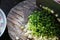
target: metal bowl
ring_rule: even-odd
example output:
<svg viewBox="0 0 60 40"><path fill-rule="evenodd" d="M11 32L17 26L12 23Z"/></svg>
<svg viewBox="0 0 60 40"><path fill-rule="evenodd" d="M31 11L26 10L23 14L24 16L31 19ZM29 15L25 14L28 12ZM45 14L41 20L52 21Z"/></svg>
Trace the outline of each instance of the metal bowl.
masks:
<svg viewBox="0 0 60 40"><path fill-rule="evenodd" d="M1 8L0 11L0 38L4 32L4 31L6 27L7 21L6 22L6 17L3 11L2 10Z"/></svg>

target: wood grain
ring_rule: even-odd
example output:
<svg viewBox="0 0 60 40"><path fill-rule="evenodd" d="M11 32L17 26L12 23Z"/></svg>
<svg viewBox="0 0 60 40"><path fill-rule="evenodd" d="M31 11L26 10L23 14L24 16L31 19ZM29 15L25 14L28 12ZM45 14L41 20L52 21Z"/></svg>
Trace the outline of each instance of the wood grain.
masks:
<svg viewBox="0 0 60 40"><path fill-rule="evenodd" d="M28 20L28 15L29 17L30 13L36 9L36 0L26 0L22 2L21 2L11 9L7 17L7 22L8 20L7 25L9 34L12 39L13 40L27 40L26 37L22 36L23 35L22 31L23 32L21 29L21 27L25 27L25 23L26 24Z"/></svg>

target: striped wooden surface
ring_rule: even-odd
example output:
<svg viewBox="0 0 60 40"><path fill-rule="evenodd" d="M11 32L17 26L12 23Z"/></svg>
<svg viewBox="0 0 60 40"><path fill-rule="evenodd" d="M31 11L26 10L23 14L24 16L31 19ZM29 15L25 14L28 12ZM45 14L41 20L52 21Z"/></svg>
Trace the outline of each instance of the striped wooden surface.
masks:
<svg viewBox="0 0 60 40"><path fill-rule="evenodd" d="M26 22L27 24L28 18L28 17L32 11L36 9L36 0L26 0L22 2L21 2L14 7L12 8L7 17L7 22L8 20L7 25L9 34L12 39L13 40L27 40L26 37L21 36L23 35L22 32L23 32L21 28L21 27L25 27Z"/></svg>

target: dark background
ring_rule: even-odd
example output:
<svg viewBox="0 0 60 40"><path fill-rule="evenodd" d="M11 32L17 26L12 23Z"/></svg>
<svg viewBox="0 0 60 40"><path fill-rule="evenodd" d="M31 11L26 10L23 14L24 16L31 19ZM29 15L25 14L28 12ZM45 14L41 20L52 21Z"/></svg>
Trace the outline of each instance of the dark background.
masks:
<svg viewBox="0 0 60 40"><path fill-rule="evenodd" d="M60 18L60 4L57 3L53 0L36 0L37 2L38 7L40 5L42 5L51 9L55 11L54 12L58 14L58 18Z"/></svg>
<svg viewBox="0 0 60 40"><path fill-rule="evenodd" d="M6 16L6 18L11 8L18 4L20 2L24 0L0 0L0 8L5 12ZM9 36L8 31L6 26L6 29L4 33L0 38L0 40L11 40L11 38Z"/></svg>

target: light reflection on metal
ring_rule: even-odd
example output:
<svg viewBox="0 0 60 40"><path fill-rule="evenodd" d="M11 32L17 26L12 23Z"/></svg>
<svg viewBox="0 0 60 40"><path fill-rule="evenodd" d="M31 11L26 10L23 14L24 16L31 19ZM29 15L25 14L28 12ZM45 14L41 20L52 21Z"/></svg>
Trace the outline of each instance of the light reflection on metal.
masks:
<svg viewBox="0 0 60 40"><path fill-rule="evenodd" d="M53 0L56 2L59 4L60 4L60 0Z"/></svg>

